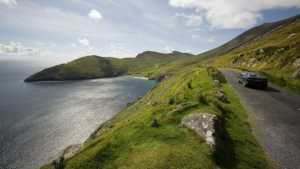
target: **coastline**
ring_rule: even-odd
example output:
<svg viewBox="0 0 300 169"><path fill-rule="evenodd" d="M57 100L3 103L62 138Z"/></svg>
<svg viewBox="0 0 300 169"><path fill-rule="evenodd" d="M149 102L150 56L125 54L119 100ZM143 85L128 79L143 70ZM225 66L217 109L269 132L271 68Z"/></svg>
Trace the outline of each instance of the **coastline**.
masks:
<svg viewBox="0 0 300 169"><path fill-rule="evenodd" d="M155 87L158 83L158 81L154 80L156 83L153 87L152 89L151 89L146 93L144 95L137 98L132 102L128 102L127 105L118 112L117 112L115 116L99 125L90 135L84 142L77 144L70 145L65 148L56 156L55 156L48 162L39 167L40 168L42 168L47 165L51 165L55 162L59 162L62 158L64 161L71 158L81 151L85 144L89 141L100 135L105 128L109 127L112 122L118 115L121 112L131 105L135 104L137 102ZM131 76L131 77L144 80L153 80L146 77L140 76ZM96 79L89 79L92 80L98 80ZM99 78L97 79L101 79L103 78Z"/></svg>

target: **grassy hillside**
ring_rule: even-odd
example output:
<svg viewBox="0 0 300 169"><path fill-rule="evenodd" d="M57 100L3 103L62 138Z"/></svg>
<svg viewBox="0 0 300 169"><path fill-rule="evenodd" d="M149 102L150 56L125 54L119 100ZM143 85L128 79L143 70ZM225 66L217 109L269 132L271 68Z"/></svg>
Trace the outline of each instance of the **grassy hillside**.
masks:
<svg viewBox="0 0 300 169"><path fill-rule="evenodd" d="M73 157L64 161L62 167L66 169L140 169L144 168L151 169L163 169L167 168L172 169L216 169L220 168L229 169L266 169L271 168L263 151L252 134L247 120L247 116L245 111L239 102L231 87L224 80L221 86L214 85L213 79L220 77L214 75L218 74L215 69L210 69L202 68L195 64L177 71L167 79L161 82L144 97L122 111L112 120L103 125L84 145L83 149ZM192 113L209 113L217 115L223 122L219 127L225 130L221 135L220 143L216 150L212 150L201 137L197 136L194 132L186 128L181 125L181 119L185 116ZM224 91L228 97L229 103L222 103L215 94L218 91ZM42 169L52 169L53 165L47 165ZM158 122L157 126L153 127L153 123L154 119Z"/></svg>
<svg viewBox="0 0 300 169"><path fill-rule="evenodd" d="M275 22L271 23L265 23L259 26L252 28L238 36L226 43L216 48L203 53L199 54L199 56L209 58L222 55L228 53L233 50L236 49L241 48L246 45L268 33L283 26L290 24L296 21L299 17L300 16L296 16L290 18Z"/></svg>
<svg viewBox="0 0 300 169"><path fill-rule="evenodd" d="M24 81L28 81L26 82L35 81L40 81L63 80L75 80L97 78L106 77L110 77L119 75L125 73L125 72L126 71L119 67L114 67L116 66L112 65L110 60L108 59L96 56L89 56L81 58L80 58L70 62L66 64L63 64L48 68L29 77Z"/></svg>
<svg viewBox="0 0 300 169"><path fill-rule="evenodd" d="M211 62L216 66L224 67L231 67L261 72L268 76L270 80L280 85L296 91L300 92L300 16L296 16L279 22L271 23L267 25L277 25L272 27L273 28L261 35L227 53L213 57L207 60ZM252 32L258 28L255 28L247 32ZM266 24L265 24L260 27L264 28ZM248 34L242 34L245 36Z"/></svg>
<svg viewBox="0 0 300 169"><path fill-rule="evenodd" d="M79 80L88 79L109 77L113 77L126 74L138 74L150 77L154 76L158 76L157 72L163 72L161 71L156 71L161 69L161 68L165 69L167 67L164 65L182 60L189 59L196 56L189 54L177 52L166 54L155 52L148 51L140 54L135 58L127 58L123 59L113 58L107 58L96 56L88 56L77 59L68 63L59 65L45 69L27 78L25 81L29 82L34 81L40 81L63 80Z"/></svg>
<svg viewBox="0 0 300 169"><path fill-rule="evenodd" d="M141 75L149 77L165 77L156 86L142 98L123 110L113 119L103 125L85 142L81 151L71 158L62 160L59 165L60 169L114 169L118 168L125 169L161 169L170 168L179 169L264 169L273 168L261 147L253 136L246 112L231 87L216 68L200 66L209 64L219 67L231 67L264 72L272 81L296 90L300 89L300 72L300 23L299 16L278 22L264 24L248 31L222 46L197 56L176 52L169 54L164 54L153 52L145 52L134 58L117 59L92 56L79 59L64 65L60 65L34 75L46 76L50 72L64 80L71 75L75 74L85 78L92 78L128 74ZM218 127L222 132L218 137L216 149L212 149L206 144L205 140L194 132L182 126L181 121L185 116L193 113L194 114L208 113L216 115L221 122ZM54 169L53 165L49 164L42 169ZM223 94L221 99L219 93Z"/></svg>

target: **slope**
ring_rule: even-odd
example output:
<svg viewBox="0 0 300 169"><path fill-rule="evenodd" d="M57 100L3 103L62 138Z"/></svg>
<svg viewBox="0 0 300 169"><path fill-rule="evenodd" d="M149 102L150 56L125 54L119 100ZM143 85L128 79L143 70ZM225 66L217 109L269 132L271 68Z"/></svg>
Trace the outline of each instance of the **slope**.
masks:
<svg viewBox="0 0 300 169"><path fill-rule="evenodd" d="M55 66L45 69L25 79L26 82L41 81L66 80L78 80L98 78L113 77L122 75L127 74L138 74L150 77L157 76L161 73L158 70L167 64L181 60L188 59L194 57L193 55L174 51L173 53L165 54L151 51L147 51L140 54L135 58L126 58L122 59L105 57L93 56L88 56L77 59L68 63Z"/></svg>
<svg viewBox="0 0 300 169"><path fill-rule="evenodd" d="M206 57L208 58L225 54L235 49L240 48L246 45L252 41L258 38L259 38L267 33L272 31L285 25L292 23L297 20L300 16L299 14L299 16L295 16L290 18L275 22L271 23L265 23L259 26L252 28L233 39L221 46L203 53L199 54L199 56Z"/></svg>
<svg viewBox="0 0 300 169"><path fill-rule="evenodd" d="M273 25L271 29L263 31L265 33L256 36L249 41L240 43L239 46L228 52L218 55L215 53L205 62L210 62L216 66L237 68L254 71L258 71L268 76L270 80L284 87L286 87L295 91L300 92L300 16L296 16L285 20L268 24ZM253 32L259 28L265 28L266 23L262 26L252 29L246 32ZM245 37L251 37L253 34L241 34ZM220 51L223 47L215 49L215 51ZM233 41L238 41L239 37Z"/></svg>
<svg viewBox="0 0 300 169"><path fill-rule="evenodd" d="M214 77L212 72L217 70L203 68L196 65L192 65L179 70L174 74L161 82L141 99L128 107L121 112L113 119L100 127L84 145L82 149L76 155L69 159L62 159L59 163L62 168L67 169L138 169L142 168L153 169L163 169L167 168L174 169L219 169L251 169L255 168L260 169L267 169L271 167L262 149L253 136L248 123L246 113L229 85L223 82L221 86L214 86ZM219 127L223 129L220 146L214 150L209 147L204 138L198 136L193 131L186 128L181 125L182 118L189 114L200 114L205 113L214 114L225 121ZM214 93L219 91L224 91L228 98L229 102L223 103ZM43 169L54 169L53 165L50 164L43 167ZM157 125L153 126L155 120Z"/></svg>

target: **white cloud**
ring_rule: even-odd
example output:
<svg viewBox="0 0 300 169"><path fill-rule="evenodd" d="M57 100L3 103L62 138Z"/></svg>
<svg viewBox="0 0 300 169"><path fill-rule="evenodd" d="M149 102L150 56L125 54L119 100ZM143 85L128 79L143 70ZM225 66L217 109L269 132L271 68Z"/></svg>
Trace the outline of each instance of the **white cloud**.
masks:
<svg viewBox="0 0 300 169"><path fill-rule="evenodd" d="M103 18L101 13L97 10L96 9L92 9L92 11L91 9L88 15L91 19L95 20L99 20Z"/></svg>
<svg viewBox="0 0 300 169"><path fill-rule="evenodd" d="M76 48L77 46L77 44L73 43L71 43L71 47Z"/></svg>
<svg viewBox="0 0 300 169"><path fill-rule="evenodd" d="M200 26L202 24L203 20L202 16L198 15L193 15L195 14L189 15L188 15L184 13L176 13L175 16L178 17L182 17L186 19L187 19L186 24L186 26L193 27Z"/></svg>
<svg viewBox="0 0 300 169"><path fill-rule="evenodd" d="M246 28L252 26L256 24L258 20L262 18L262 11L270 9L279 8L283 8L296 7L300 8L300 0L252 0L250 3L249 0L232 0L228 1L222 0L169 0L169 4L174 7L187 8L194 9L198 14L202 14L210 25L215 28L223 28L227 29L236 28Z"/></svg>
<svg viewBox="0 0 300 169"><path fill-rule="evenodd" d="M213 37L211 37L206 40L210 43L214 43L215 42L215 38Z"/></svg>
<svg viewBox="0 0 300 169"><path fill-rule="evenodd" d="M199 37L199 35L195 34L193 34L191 35L192 39L198 39Z"/></svg>
<svg viewBox="0 0 300 169"><path fill-rule="evenodd" d="M4 4L8 6L16 6L17 5L17 1L15 0L0 0L0 4Z"/></svg>
<svg viewBox="0 0 300 169"><path fill-rule="evenodd" d="M163 48L163 52L170 53L176 50L172 47L170 46L166 46Z"/></svg>
<svg viewBox="0 0 300 169"><path fill-rule="evenodd" d="M109 45L108 50L109 52L105 55L119 58L129 57L133 57L137 54L134 54L134 52L127 48L125 44L120 42L111 42Z"/></svg>
<svg viewBox="0 0 300 169"><path fill-rule="evenodd" d="M87 38L83 37L84 38L78 38L78 43L84 46L90 46L90 42Z"/></svg>
<svg viewBox="0 0 300 169"><path fill-rule="evenodd" d="M23 56L34 55L39 55L43 52L42 50L37 48L24 46L21 42L9 42L5 44L1 44L0 42L0 54L12 55Z"/></svg>

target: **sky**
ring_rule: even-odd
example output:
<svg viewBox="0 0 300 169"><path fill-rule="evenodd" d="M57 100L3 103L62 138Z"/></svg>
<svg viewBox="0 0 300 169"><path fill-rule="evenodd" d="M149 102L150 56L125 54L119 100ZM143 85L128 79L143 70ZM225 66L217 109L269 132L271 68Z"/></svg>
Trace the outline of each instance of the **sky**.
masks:
<svg viewBox="0 0 300 169"><path fill-rule="evenodd" d="M250 0L196 0L53 0L49 1L39 0L0 0L0 60L34 60L54 63L65 62L81 56L93 54L106 57L134 57L139 53L149 50L167 53L175 50L197 54L216 47L228 41L251 27L267 22L271 22L295 15L300 14L300 0Z"/></svg>

